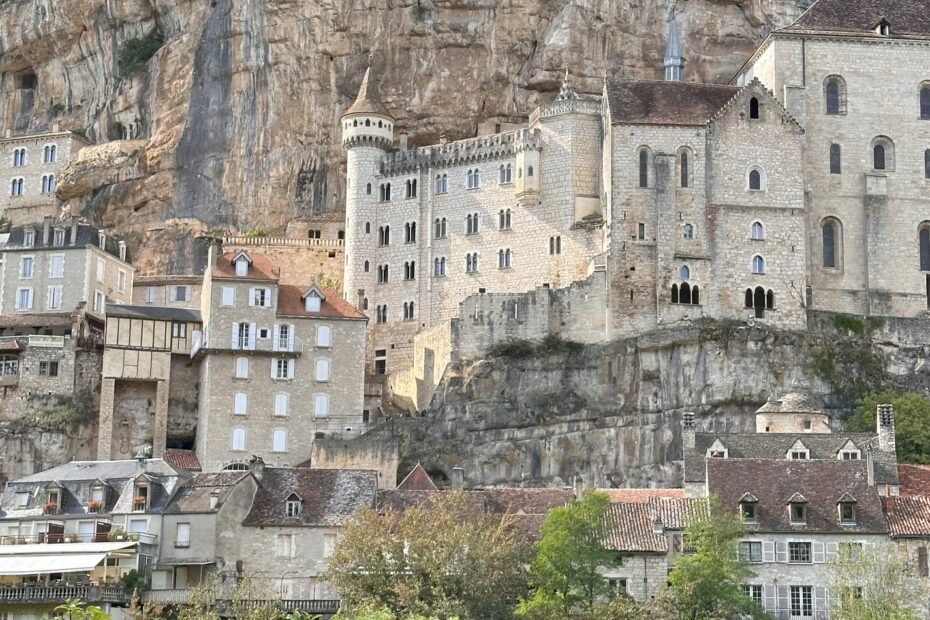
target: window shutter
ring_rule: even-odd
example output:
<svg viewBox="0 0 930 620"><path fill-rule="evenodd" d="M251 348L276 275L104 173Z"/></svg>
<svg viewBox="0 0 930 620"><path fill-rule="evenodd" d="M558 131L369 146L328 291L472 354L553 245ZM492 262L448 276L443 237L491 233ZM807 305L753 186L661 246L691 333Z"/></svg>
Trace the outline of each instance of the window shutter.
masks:
<svg viewBox="0 0 930 620"><path fill-rule="evenodd" d="M275 358L271 358L271 360L270 375L272 379L276 378L276 371L277 359Z"/></svg>
<svg viewBox="0 0 930 620"><path fill-rule="evenodd" d="M238 338L239 322L232 322L232 336L231 345L232 349L239 349L238 342Z"/></svg>
<svg viewBox="0 0 930 620"><path fill-rule="evenodd" d="M287 379L294 379L295 365L295 360L289 359L287 362Z"/></svg>
<svg viewBox="0 0 930 620"><path fill-rule="evenodd" d="M248 300L248 305L251 307L255 305L255 288L251 288L249 289Z"/></svg>
<svg viewBox="0 0 930 620"><path fill-rule="evenodd" d="M814 600L814 610L817 617L824 617L822 612L824 612L828 609L826 597L826 589L823 587L815 587L813 592Z"/></svg>
<svg viewBox="0 0 930 620"><path fill-rule="evenodd" d="M830 542L832 543L827 543L825 548L826 552L826 560L829 561L837 559L838 549L838 544L834 542Z"/></svg>
<svg viewBox="0 0 930 620"><path fill-rule="evenodd" d="M770 541L764 541L762 544L762 561L766 563L770 563L775 562L775 543Z"/></svg>
<svg viewBox="0 0 930 620"><path fill-rule="evenodd" d="M777 603L776 596L776 587L772 584L767 584L763 586L763 604L765 612L772 612L776 610Z"/></svg>
<svg viewBox="0 0 930 620"><path fill-rule="evenodd" d="M812 547L812 563L825 563L825 558L824 543L820 542L813 542Z"/></svg>
<svg viewBox="0 0 930 620"><path fill-rule="evenodd" d="M254 322L250 324L249 335L249 342L248 346L250 350L254 350L255 348L256 337L257 333L256 325Z"/></svg>
<svg viewBox="0 0 930 620"><path fill-rule="evenodd" d="M777 586L777 610L784 610L786 611L790 609L789 589L788 586Z"/></svg>
<svg viewBox="0 0 930 620"><path fill-rule="evenodd" d="M788 548L787 543L779 542L775 544L776 554L775 552L776 557L775 561L780 563L784 563L788 562Z"/></svg>
<svg viewBox="0 0 930 620"><path fill-rule="evenodd" d="M173 302L177 301L176 288L177 287L169 287L169 301Z"/></svg>
<svg viewBox="0 0 930 620"><path fill-rule="evenodd" d="M294 337L295 327L292 323L288 327L288 337L287 350L292 352L294 349Z"/></svg>
<svg viewBox="0 0 930 620"><path fill-rule="evenodd" d="M265 288L265 296L264 298L266 307L273 307L272 298L272 288Z"/></svg>
<svg viewBox="0 0 930 620"><path fill-rule="evenodd" d="M278 324L274 324L272 334L272 351L279 351L278 345L279 339L279 331L280 329Z"/></svg>

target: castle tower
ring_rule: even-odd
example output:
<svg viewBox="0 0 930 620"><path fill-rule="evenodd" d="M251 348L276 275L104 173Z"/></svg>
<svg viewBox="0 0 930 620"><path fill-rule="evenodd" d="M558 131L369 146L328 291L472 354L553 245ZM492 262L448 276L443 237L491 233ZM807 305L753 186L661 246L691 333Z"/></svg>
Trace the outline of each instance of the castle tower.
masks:
<svg viewBox="0 0 930 620"><path fill-rule="evenodd" d="M370 64L363 78L356 100L341 118L343 143L347 151L347 174L344 297L364 311L368 310L365 301L367 293L371 291L375 269L364 270L365 261L373 257L377 238L371 231L377 227L376 216L380 201L389 200L391 189L388 183L377 183L382 157L393 145L393 132L394 120L386 110L378 97L377 85Z"/></svg>
<svg viewBox="0 0 930 620"><path fill-rule="evenodd" d="M678 32L677 22L674 15L674 7L672 7L667 20L668 24L668 37L666 50L663 63L666 81L682 81L685 60L682 55L681 44Z"/></svg>

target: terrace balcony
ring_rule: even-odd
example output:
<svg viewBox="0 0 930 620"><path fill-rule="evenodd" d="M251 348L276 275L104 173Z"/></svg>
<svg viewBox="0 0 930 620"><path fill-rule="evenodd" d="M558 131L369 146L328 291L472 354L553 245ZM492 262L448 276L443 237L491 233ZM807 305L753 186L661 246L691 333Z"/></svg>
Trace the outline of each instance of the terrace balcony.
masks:
<svg viewBox="0 0 930 620"><path fill-rule="evenodd" d="M32 604L46 603L53 604L75 599L89 603L108 603L125 604L129 603L129 597L120 585L105 585L89 583L76 583L72 584L62 583L37 583L25 582L20 584L0 585L0 606L25 603Z"/></svg>

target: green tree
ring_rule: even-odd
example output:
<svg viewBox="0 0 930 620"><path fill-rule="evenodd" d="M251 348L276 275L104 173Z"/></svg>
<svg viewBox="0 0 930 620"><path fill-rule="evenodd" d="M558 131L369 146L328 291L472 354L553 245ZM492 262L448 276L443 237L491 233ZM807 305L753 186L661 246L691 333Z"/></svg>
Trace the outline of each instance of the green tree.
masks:
<svg viewBox="0 0 930 620"><path fill-rule="evenodd" d="M54 608L55 613L54 620L110 620L111 617L99 607L94 605L87 605L76 598Z"/></svg>
<svg viewBox="0 0 930 620"><path fill-rule="evenodd" d="M844 545L836 559L830 562L830 583L833 600L832 619L837 620L916 620L925 616L915 611L924 607L930 590L924 582L913 574L904 555L892 544L883 544L862 548Z"/></svg>
<svg viewBox="0 0 930 620"><path fill-rule="evenodd" d="M517 614L527 618L565 617L576 611L591 612L598 601L607 598L609 587L600 570L617 564L619 560L616 553L605 548L603 542L609 499L604 493L589 490L579 499L549 511L542 526L542 536L537 546L537 554L530 567L530 579L532 594L518 605Z"/></svg>
<svg viewBox="0 0 930 620"><path fill-rule="evenodd" d="M216 574L212 574L200 585L188 590L188 603L181 606L177 614L177 620L219 620L230 617L240 620L304 620L313 616L296 616L282 611L277 603L280 597L266 581L262 580L239 579L221 583Z"/></svg>
<svg viewBox="0 0 930 620"><path fill-rule="evenodd" d="M662 597L668 618L692 619L749 617L756 618L766 618L763 610L748 597L740 585L752 574L744 560L740 560L737 552L739 539L744 533L744 526L736 514L723 508L714 497L708 502L708 510L687 527L684 534L685 546L694 552L679 555L669 577L670 587Z"/></svg>
<svg viewBox="0 0 930 620"><path fill-rule="evenodd" d="M364 610L385 611L403 619L419 615L447 618L458 617L462 620L509 617L511 604L525 592L525 565L528 560L528 546L513 524L512 516L489 514L467 492L449 492L433 495L427 505L408 507L401 514L390 509L384 514L364 509L345 530L329 562L329 568L324 577L340 590L347 615Z"/></svg>
<svg viewBox="0 0 930 620"><path fill-rule="evenodd" d="M854 411L845 421L846 430L857 432L876 432L876 409L879 404L890 404L894 406L896 434L896 450L899 462L922 464L930 464L930 401L919 393L907 392L882 391L869 393L860 398Z"/></svg>

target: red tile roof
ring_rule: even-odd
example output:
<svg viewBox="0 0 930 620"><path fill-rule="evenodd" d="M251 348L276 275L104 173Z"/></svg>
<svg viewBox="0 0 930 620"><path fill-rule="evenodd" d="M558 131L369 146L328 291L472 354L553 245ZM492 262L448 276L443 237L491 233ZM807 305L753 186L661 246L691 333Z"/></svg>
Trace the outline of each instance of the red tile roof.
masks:
<svg viewBox="0 0 930 620"><path fill-rule="evenodd" d="M348 302L344 300L338 292L324 287L316 286L323 294L325 298L321 305L320 312L311 313L306 311L303 295L307 292L310 286L302 287L291 285L278 285L278 308L277 312L279 316L314 317L352 319L368 319L365 315Z"/></svg>
<svg viewBox="0 0 930 620"><path fill-rule="evenodd" d="M641 503L645 503L649 502L651 498L665 497L666 498L680 498L684 497L684 489L652 488L607 488L605 489L596 489L600 492L607 494L611 502Z"/></svg>
<svg viewBox="0 0 930 620"><path fill-rule="evenodd" d="M892 537L930 537L930 497L910 496L912 497L886 497L887 518L889 533Z"/></svg>
<svg viewBox="0 0 930 620"><path fill-rule="evenodd" d="M609 549L624 552L664 553L668 551L668 540L663 530L683 530L695 520L707 512L707 501L703 498L669 498L653 496L644 502L637 498L629 502L615 502L611 504L605 517L604 545Z"/></svg>
<svg viewBox="0 0 930 620"><path fill-rule="evenodd" d="M930 465L918 465L898 464L897 468L899 480L899 493L903 496L930 496Z"/></svg>
<svg viewBox="0 0 930 620"><path fill-rule="evenodd" d="M217 279L266 280L277 281L279 277L279 267L263 254L247 252L243 250L238 250L224 253L217 261L217 265L212 271L212 278ZM246 277L236 276L235 267L232 261L240 253L246 254L252 261Z"/></svg>
<svg viewBox="0 0 930 620"><path fill-rule="evenodd" d="M163 459L174 467L193 472L200 472L202 468L196 455L193 451L181 449L169 449L164 450Z"/></svg>
<svg viewBox="0 0 930 620"><path fill-rule="evenodd" d="M434 483L420 463L417 464L396 488L400 491L438 491L438 487Z"/></svg>

